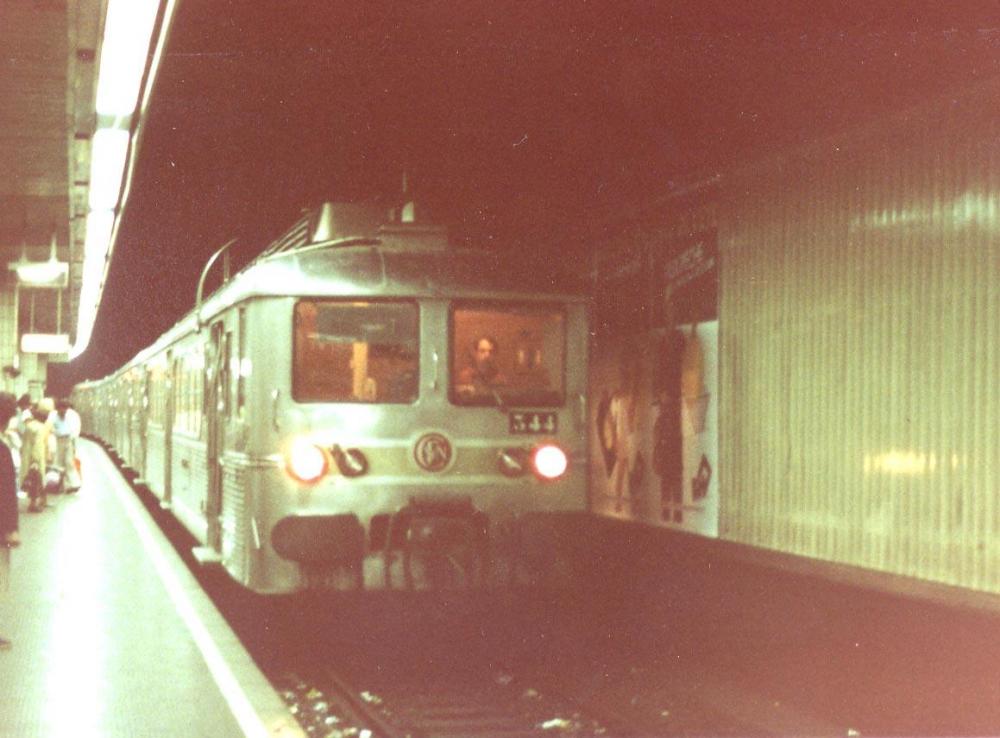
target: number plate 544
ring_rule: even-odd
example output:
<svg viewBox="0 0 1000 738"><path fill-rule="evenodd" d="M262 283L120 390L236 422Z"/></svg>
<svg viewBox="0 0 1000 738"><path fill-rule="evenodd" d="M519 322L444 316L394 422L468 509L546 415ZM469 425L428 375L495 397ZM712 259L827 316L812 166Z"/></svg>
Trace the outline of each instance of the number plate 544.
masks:
<svg viewBox="0 0 1000 738"><path fill-rule="evenodd" d="M511 411L509 415L509 433L514 434L553 434L557 432L557 416L555 412Z"/></svg>

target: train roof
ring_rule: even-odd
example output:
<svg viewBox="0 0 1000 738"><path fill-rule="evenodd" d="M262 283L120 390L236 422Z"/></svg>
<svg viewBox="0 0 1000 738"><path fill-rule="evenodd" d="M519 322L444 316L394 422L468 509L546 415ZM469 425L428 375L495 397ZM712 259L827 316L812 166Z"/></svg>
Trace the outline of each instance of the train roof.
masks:
<svg viewBox="0 0 1000 738"><path fill-rule="evenodd" d="M297 226L275 242L258 257L209 296L199 308L192 309L164 334L117 371L123 371L147 358L231 306L251 299L273 297L373 297L475 299L522 301L583 301L587 299L581 284L567 285L567 278L552 268L541 268L537 255L520 258L496 251L448 247L445 229L409 224L370 226L350 210L352 235L345 235L326 224L303 216L304 232L297 235Z"/></svg>
<svg viewBox="0 0 1000 738"><path fill-rule="evenodd" d="M316 244L302 250L280 254L258 262L234 278L208 300L202 311L207 314L224 305L259 296L390 296L423 297L443 296L470 298L489 296L531 300L546 299L578 299L581 294L560 284L557 277L540 271L537 263L531 264L490 251L467 249L433 248L406 248L377 239L344 245L336 242Z"/></svg>

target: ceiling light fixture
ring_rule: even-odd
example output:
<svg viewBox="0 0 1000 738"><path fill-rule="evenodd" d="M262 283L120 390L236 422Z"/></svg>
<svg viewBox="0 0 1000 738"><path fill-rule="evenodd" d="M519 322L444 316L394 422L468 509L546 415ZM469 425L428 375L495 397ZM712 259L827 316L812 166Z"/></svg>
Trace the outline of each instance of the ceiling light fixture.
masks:
<svg viewBox="0 0 1000 738"><path fill-rule="evenodd" d="M107 267L113 252L121 216L124 209L141 130L140 122L144 118L178 0L109 0L101 46L96 100L97 126L93 139L91 155L91 184L84 250L84 263L79 303L77 308L78 324L69 359L79 356L89 344L108 271Z"/></svg>

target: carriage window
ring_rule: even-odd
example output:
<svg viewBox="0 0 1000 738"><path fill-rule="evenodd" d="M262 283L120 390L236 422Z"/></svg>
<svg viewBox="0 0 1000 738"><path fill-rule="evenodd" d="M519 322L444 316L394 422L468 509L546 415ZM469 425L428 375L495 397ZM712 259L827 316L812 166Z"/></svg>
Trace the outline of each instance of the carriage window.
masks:
<svg viewBox="0 0 1000 738"><path fill-rule="evenodd" d="M409 403L416 399L418 386L418 313L416 304L400 302L361 302L302 300L295 307L293 393L296 400L307 402Z"/></svg>
<svg viewBox="0 0 1000 738"><path fill-rule="evenodd" d="M451 327L451 401L463 405L561 405L564 397L565 331L565 314L562 309L546 306L480 306L460 307L453 309Z"/></svg>

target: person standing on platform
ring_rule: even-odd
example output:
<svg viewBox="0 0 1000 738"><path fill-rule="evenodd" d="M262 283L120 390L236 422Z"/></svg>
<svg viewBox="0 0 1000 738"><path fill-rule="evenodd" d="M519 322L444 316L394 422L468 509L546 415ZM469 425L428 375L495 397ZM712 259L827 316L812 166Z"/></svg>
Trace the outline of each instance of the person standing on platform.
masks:
<svg viewBox="0 0 1000 738"><path fill-rule="evenodd" d="M15 473L15 477L19 479L20 459L20 450L22 445L21 430L18 414L15 406L15 413L10 417L2 434L2 441L7 445L11 452Z"/></svg>
<svg viewBox="0 0 1000 738"><path fill-rule="evenodd" d="M28 512L39 512L47 506L47 495L44 488L44 481L47 464L49 429L46 423L48 412L39 405L35 405L32 410L32 415L25 423L25 428L22 437L22 454L20 476L20 486L29 496Z"/></svg>
<svg viewBox="0 0 1000 738"><path fill-rule="evenodd" d="M23 444L26 425L27 421L32 417L32 401L30 395L26 393L18 397L14 416L10 422L16 428L20 442L19 449L19 456L16 460L17 462L17 477L19 490L24 488L19 485L23 478L22 469L20 465L20 457L25 453L21 451Z"/></svg>
<svg viewBox="0 0 1000 738"><path fill-rule="evenodd" d="M26 393L18 397L16 412L15 416L18 424L19 431L23 433L23 428L24 424L31 416L32 399L30 395Z"/></svg>
<svg viewBox="0 0 1000 738"><path fill-rule="evenodd" d="M0 436L0 591L5 591L8 586L10 562L10 549L19 545L17 494L17 487L12 456L4 438ZM16 401L13 395L8 393L0 393L0 427L6 428L11 419L16 413ZM0 649L11 649L11 641L0 636Z"/></svg>
<svg viewBox="0 0 1000 738"><path fill-rule="evenodd" d="M58 399L55 405L55 410L49 417L48 421L56 441L56 450L53 466L61 469L64 475L63 480L64 488L67 493L75 492L80 488L81 482L76 466L76 443L81 431L81 422L78 414L66 399Z"/></svg>

